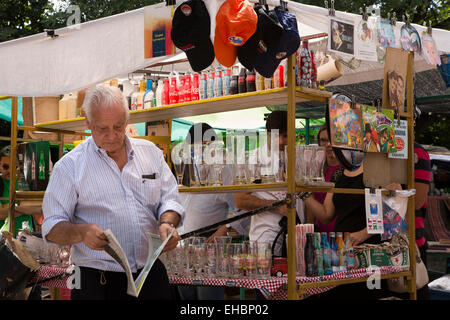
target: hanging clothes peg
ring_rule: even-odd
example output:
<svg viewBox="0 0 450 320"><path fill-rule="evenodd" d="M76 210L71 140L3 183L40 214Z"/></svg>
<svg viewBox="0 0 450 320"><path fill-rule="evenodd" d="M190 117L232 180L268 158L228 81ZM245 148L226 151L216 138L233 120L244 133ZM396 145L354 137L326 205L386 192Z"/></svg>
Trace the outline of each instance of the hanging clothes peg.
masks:
<svg viewBox="0 0 450 320"><path fill-rule="evenodd" d="M362 18L364 21L368 21L368 16L367 7L364 6L364 9L360 7L359 10L362 16Z"/></svg>
<svg viewBox="0 0 450 320"><path fill-rule="evenodd" d="M327 8L329 12L329 16L335 16L334 1L335 0L331 0L331 6L329 9L328 5L328 1L326 0L323 2L325 3L325 7Z"/></svg>
<svg viewBox="0 0 450 320"><path fill-rule="evenodd" d="M397 25L396 24L396 12L394 11L392 15L392 18L390 12L388 14L388 20L390 20L390 24L393 26Z"/></svg>

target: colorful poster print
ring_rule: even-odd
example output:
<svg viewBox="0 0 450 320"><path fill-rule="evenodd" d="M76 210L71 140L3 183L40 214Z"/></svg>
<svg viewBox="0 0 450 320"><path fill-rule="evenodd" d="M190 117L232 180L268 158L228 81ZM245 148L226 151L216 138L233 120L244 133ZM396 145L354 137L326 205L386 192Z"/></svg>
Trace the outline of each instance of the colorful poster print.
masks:
<svg viewBox="0 0 450 320"><path fill-rule="evenodd" d="M172 25L171 10L171 6L165 6L165 3L161 3L160 6L149 6L145 7L144 12L144 59L174 54L175 52L175 47L171 38L171 31Z"/></svg>
<svg viewBox="0 0 450 320"><path fill-rule="evenodd" d="M420 37L417 31L413 26L406 24L404 24L401 29L401 41L402 47L404 50L416 52L420 54L421 52L421 42Z"/></svg>
<svg viewBox="0 0 450 320"><path fill-rule="evenodd" d="M334 18L330 18L330 30L331 38L330 36L329 46L330 50L348 54L354 55L354 27L353 23L349 22L348 23L338 20Z"/></svg>
<svg viewBox="0 0 450 320"><path fill-rule="evenodd" d="M383 64L385 59L386 53L386 48L388 47L395 48L395 36L393 28L390 22L390 20L386 19L378 19L377 24L377 57L379 62Z"/></svg>
<svg viewBox="0 0 450 320"><path fill-rule="evenodd" d="M357 108L352 109L350 103L340 100L330 99L329 104L330 133L333 146L348 149L362 150L363 145L362 142L362 129L361 125L362 121L361 114L361 110Z"/></svg>
<svg viewBox="0 0 450 320"><path fill-rule="evenodd" d="M394 125L394 110L390 109L381 109L381 112L377 112L377 108L364 105L359 105L362 113L363 125L362 123L363 131L363 150L366 152L396 152L396 145Z"/></svg>
<svg viewBox="0 0 450 320"><path fill-rule="evenodd" d="M441 64L441 60L436 47L434 40L430 34L425 31L423 32L422 33L422 54L424 58L427 62L428 63L432 65L439 65Z"/></svg>
<svg viewBox="0 0 450 320"><path fill-rule="evenodd" d="M363 60L372 61L377 61L376 46L376 40L375 42L376 34L375 19L369 19L367 20L361 19L358 24L356 35L355 48L355 54L356 58Z"/></svg>
<svg viewBox="0 0 450 320"><path fill-rule="evenodd" d="M404 105L405 97L405 80L402 75L397 72L396 70L392 70L387 72L388 89L389 102L390 106L398 110L402 110Z"/></svg>

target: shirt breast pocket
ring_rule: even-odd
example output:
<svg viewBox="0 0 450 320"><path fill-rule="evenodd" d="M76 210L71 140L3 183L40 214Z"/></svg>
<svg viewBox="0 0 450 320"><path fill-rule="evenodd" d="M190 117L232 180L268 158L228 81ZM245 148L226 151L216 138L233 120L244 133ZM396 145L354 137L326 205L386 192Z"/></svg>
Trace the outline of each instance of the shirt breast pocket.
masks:
<svg viewBox="0 0 450 320"><path fill-rule="evenodd" d="M143 179L137 192L136 197L139 202L146 207L150 207L156 209L159 205L161 193L161 183L160 179Z"/></svg>

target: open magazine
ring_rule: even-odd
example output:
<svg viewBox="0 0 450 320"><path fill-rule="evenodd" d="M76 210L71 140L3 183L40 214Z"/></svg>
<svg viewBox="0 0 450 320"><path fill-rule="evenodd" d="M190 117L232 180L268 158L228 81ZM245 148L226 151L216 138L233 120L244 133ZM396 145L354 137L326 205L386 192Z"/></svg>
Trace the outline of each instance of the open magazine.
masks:
<svg viewBox="0 0 450 320"><path fill-rule="evenodd" d="M125 270L127 278L127 294L128 294L137 298L147 277L154 263L173 234L174 231L168 236L163 243L158 235L148 233L146 234L149 242L149 252L146 263L140 274L138 276L136 280L133 279L131 269L127 257L119 243L110 229L106 229L105 234L109 242L105 247L105 251Z"/></svg>

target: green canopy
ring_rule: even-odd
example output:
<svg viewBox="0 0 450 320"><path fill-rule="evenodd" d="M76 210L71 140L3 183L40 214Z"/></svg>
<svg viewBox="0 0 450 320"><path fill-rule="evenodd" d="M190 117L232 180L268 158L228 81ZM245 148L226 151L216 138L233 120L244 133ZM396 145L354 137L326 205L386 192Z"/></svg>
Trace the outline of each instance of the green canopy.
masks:
<svg viewBox="0 0 450 320"><path fill-rule="evenodd" d="M11 120L12 100L13 99L3 99L5 100L0 100L0 119L2 119L10 122ZM18 125L23 125L22 108L22 98L19 97L18 100L18 120L17 118Z"/></svg>

